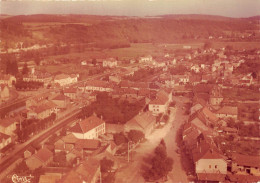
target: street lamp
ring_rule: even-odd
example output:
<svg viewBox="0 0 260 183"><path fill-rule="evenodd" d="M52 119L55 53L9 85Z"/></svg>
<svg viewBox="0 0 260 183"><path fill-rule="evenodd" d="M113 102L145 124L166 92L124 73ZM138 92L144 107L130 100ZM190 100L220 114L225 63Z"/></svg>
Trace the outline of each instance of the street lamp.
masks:
<svg viewBox="0 0 260 183"><path fill-rule="evenodd" d="M131 145L130 147L131 144L129 144L133 142L129 140L128 143L128 161L129 163L129 158L131 149Z"/></svg>

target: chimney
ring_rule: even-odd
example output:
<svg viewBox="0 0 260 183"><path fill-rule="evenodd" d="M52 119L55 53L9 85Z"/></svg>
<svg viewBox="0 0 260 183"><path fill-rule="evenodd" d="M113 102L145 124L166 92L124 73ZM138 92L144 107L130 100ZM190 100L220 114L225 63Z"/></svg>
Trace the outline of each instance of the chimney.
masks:
<svg viewBox="0 0 260 183"><path fill-rule="evenodd" d="M101 120L103 120L103 116L101 114Z"/></svg>
<svg viewBox="0 0 260 183"><path fill-rule="evenodd" d="M201 152L201 145L200 147L200 154Z"/></svg>

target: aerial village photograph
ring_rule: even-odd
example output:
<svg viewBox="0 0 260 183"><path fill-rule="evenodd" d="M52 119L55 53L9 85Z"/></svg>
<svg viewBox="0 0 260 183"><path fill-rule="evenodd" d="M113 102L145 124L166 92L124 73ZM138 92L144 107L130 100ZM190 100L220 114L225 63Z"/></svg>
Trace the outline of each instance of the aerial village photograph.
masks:
<svg viewBox="0 0 260 183"><path fill-rule="evenodd" d="M260 178L260 44L260 0L63 0L1 0L0 5L0 183L260 183Z"/></svg>

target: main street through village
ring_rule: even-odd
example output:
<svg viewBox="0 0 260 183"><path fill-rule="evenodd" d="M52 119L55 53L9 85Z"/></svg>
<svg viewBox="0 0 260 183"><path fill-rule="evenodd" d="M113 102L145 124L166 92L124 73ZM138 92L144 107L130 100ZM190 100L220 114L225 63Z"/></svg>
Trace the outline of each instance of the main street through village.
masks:
<svg viewBox="0 0 260 183"><path fill-rule="evenodd" d="M181 97L173 97L173 100L176 101L176 106L173 108L171 108L171 113L169 118L169 122L162 128L154 130L150 135L146 137L147 141L141 144L135 149L133 151L132 160L127 166L122 168L118 170L116 174L116 178L115 183L141 183L145 182L145 181L142 175L142 168L144 160L152 156L155 148L163 138L165 142L167 149L167 155L174 159L173 169L168 176L168 183L183 182L188 182L188 178L185 172L182 167L181 162L180 155L175 151L178 149L176 141L177 132L181 125L184 124L188 117L188 116L184 114L185 110L183 109L184 105L184 100L187 100L187 98Z"/></svg>

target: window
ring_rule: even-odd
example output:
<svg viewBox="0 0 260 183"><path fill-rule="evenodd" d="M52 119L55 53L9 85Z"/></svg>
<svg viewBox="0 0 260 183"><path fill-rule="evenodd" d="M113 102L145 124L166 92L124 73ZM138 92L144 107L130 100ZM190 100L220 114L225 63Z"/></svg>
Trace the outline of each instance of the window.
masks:
<svg viewBox="0 0 260 183"><path fill-rule="evenodd" d="M217 167L219 166L215 165L215 169L219 168Z"/></svg>
<svg viewBox="0 0 260 183"><path fill-rule="evenodd" d="M211 169L211 165L209 165L209 169Z"/></svg>

